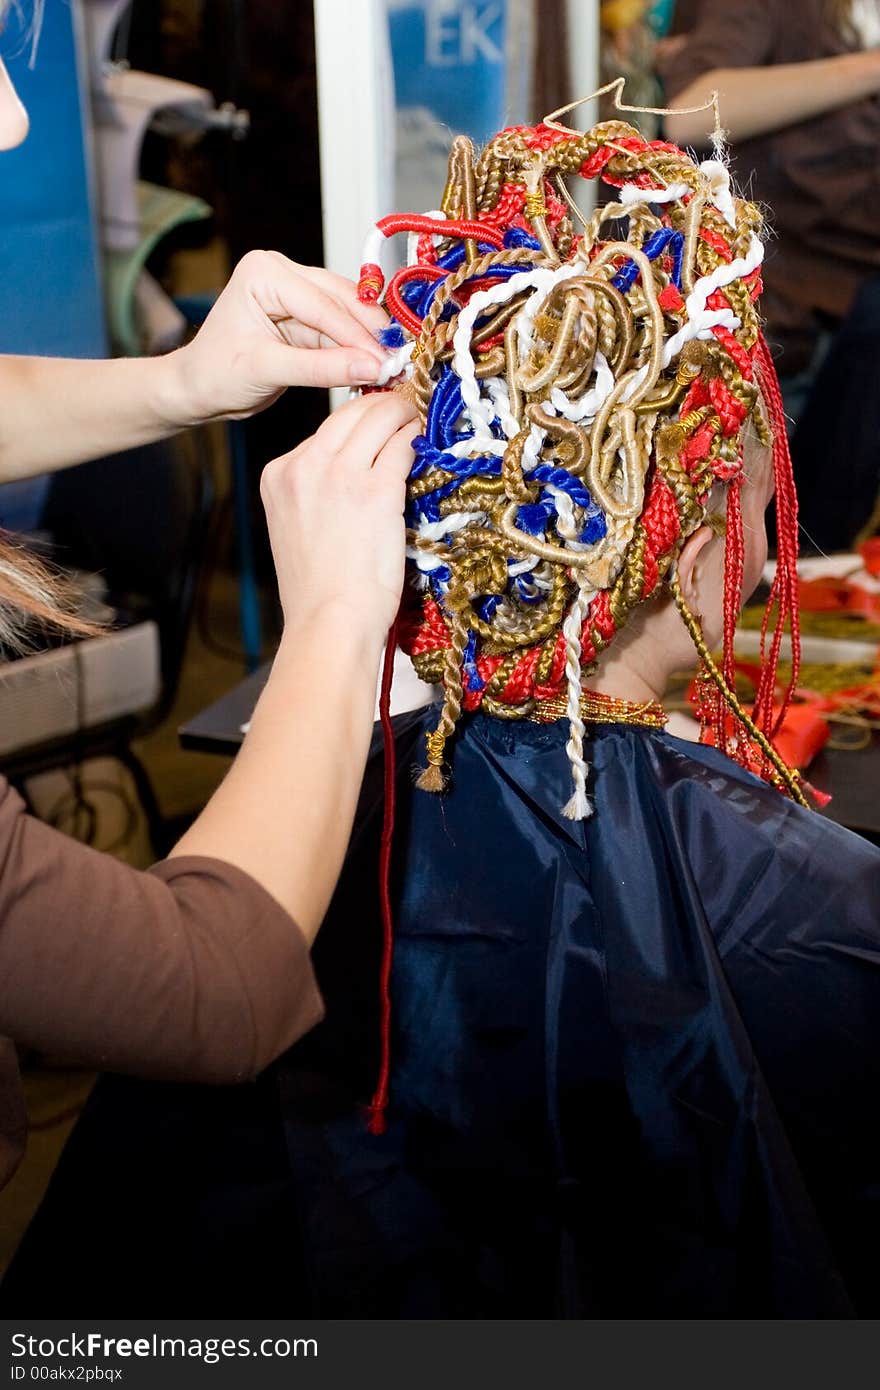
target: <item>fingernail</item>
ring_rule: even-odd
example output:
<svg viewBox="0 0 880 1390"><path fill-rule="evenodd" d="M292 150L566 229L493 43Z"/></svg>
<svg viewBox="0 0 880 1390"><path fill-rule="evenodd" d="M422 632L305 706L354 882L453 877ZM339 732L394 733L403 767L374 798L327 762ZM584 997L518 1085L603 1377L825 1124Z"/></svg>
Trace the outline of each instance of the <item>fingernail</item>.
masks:
<svg viewBox="0 0 880 1390"><path fill-rule="evenodd" d="M375 381L379 373L380 363L368 357L364 357L351 362L349 369L349 378L353 384L363 384Z"/></svg>

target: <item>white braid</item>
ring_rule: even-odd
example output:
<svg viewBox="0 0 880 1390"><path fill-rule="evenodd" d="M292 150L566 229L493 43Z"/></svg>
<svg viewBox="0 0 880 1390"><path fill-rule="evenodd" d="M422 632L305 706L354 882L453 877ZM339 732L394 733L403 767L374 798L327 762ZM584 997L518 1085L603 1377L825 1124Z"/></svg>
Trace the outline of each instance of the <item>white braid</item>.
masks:
<svg viewBox="0 0 880 1390"><path fill-rule="evenodd" d="M641 205L662 204L678 200L691 191L690 186L680 181L659 189L643 189L634 184L625 184L618 192L618 204L628 211L634 206ZM613 209L604 209L607 217Z"/></svg>
<svg viewBox="0 0 880 1390"><path fill-rule="evenodd" d="M714 291L748 275L762 264L764 257L764 246L753 231L750 235L749 251L745 257L739 257L729 262L723 262L710 274L699 279L685 301L685 307L689 319L695 319L704 312L707 299Z"/></svg>
<svg viewBox="0 0 880 1390"><path fill-rule="evenodd" d="M569 737L566 746L574 788L573 796L562 809L562 813L567 819L579 821L587 818L593 813L586 792L587 763L584 758L583 747L585 728L580 712L582 689L581 646L581 634L595 590L580 589L562 626L566 645L567 714L569 722Z"/></svg>
<svg viewBox="0 0 880 1390"><path fill-rule="evenodd" d="M506 451L509 441L497 439L493 436L474 435L462 438L445 447L443 451L457 458L485 455L491 455L502 457Z"/></svg>
<svg viewBox="0 0 880 1390"><path fill-rule="evenodd" d="M550 392L550 400L556 411L565 418L578 423L587 424L591 422L614 387L614 377L609 364L601 351L597 350L594 357L595 384L573 402L562 389L554 386Z"/></svg>
<svg viewBox="0 0 880 1390"><path fill-rule="evenodd" d="M545 441L547 432L541 427L533 423L522 451L521 466L524 473L532 471L539 461L540 453Z"/></svg>
<svg viewBox="0 0 880 1390"><path fill-rule="evenodd" d="M506 381L498 377L485 379L484 384L495 407L496 415L507 438L512 440L520 431L520 425L511 411L509 396Z"/></svg>
<svg viewBox="0 0 880 1390"><path fill-rule="evenodd" d="M570 496L561 489L547 483L545 490L553 500L558 517L557 530L560 536L569 541L577 542L579 528L575 519L574 504Z"/></svg>
<svg viewBox="0 0 880 1390"><path fill-rule="evenodd" d="M539 564L539 557L534 555L520 561L508 561L508 573L510 578L518 577L534 569Z"/></svg>
<svg viewBox="0 0 880 1390"><path fill-rule="evenodd" d="M436 522L430 522L423 519L419 527L418 532L420 538L433 541L441 541L449 534L459 531L472 524L483 524L487 519L485 512L481 511L451 513Z"/></svg>
<svg viewBox="0 0 880 1390"><path fill-rule="evenodd" d="M555 269L543 267L514 275L488 290L475 293L459 314L457 327L453 337L453 368L459 379L466 414L478 435L489 430L497 417L493 403L482 396L471 352L471 338L476 320L486 308L507 302L521 292L528 289L544 290L542 294L531 295L515 319L518 335L524 333L531 339L531 321L549 292L558 281L582 272L582 261L568 262ZM518 346L522 357L522 336Z"/></svg>
<svg viewBox="0 0 880 1390"><path fill-rule="evenodd" d="M412 370L410 364L415 344L411 341L399 348L389 353L381 367L376 379L376 386L383 386L406 370L406 375L412 375Z"/></svg>
<svg viewBox="0 0 880 1390"><path fill-rule="evenodd" d="M736 229L735 207L730 184L730 173L725 163L719 159L701 161L700 171L706 178L709 184L709 196L711 201L732 228Z"/></svg>

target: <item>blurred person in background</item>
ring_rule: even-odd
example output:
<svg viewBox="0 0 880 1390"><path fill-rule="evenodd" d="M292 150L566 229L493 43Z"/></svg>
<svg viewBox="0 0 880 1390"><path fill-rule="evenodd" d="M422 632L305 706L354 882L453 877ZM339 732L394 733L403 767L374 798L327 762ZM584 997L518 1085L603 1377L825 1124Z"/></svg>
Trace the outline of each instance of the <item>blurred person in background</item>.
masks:
<svg viewBox="0 0 880 1390"><path fill-rule="evenodd" d="M800 423L791 440L806 543L822 549L846 549L860 532L873 530L880 471L880 339L876 331L880 301L880 232L875 215L880 191L880 3L876 0L802 0L796 7L781 0L744 0L735 6L718 0L687 0L676 8L676 37L661 44L656 61L669 107L696 107L718 89L721 121L731 145L738 182L756 199L771 206L778 240L769 247L764 272L763 309L789 415ZM711 113L674 111L665 118L668 139L704 150L709 144ZM827 468L846 467L850 488L829 488Z"/></svg>

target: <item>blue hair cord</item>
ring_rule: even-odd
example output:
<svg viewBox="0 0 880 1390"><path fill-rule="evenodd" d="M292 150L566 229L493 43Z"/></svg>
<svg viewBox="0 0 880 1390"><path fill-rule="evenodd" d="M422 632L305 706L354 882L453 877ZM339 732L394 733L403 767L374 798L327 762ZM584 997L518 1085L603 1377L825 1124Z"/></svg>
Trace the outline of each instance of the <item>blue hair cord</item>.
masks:
<svg viewBox="0 0 880 1390"><path fill-rule="evenodd" d="M409 474L410 479L418 479L432 464L433 447L424 435L419 435L412 440L412 448L416 457Z"/></svg>
<svg viewBox="0 0 880 1390"><path fill-rule="evenodd" d="M505 249L527 248L538 252L542 250L541 243L521 228L511 227L504 235L503 242Z"/></svg>
<svg viewBox="0 0 880 1390"><path fill-rule="evenodd" d="M455 391L457 384L457 379L449 365L444 367L433 391L427 415L425 435L430 444L436 446L441 442L438 437L442 412L450 391Z"/></svg>
<svg viewBox="0 0 880 1390"><path fill-rule="evenodd" d="M550 519L555 515L555 508L552 501L521 505L518 509L515 523L517 528L533 536L542 536Z"/></svg>
<svg viewBox="0 0 880 1390"><path fill-rule="evenodd" d="M412 446L417 457L410 474L410 478L418 478L429 468L436 468L463 478L480 475L489 476L499 476L502 470L502 461L497 455L481 455L474 458L459 458L452 454L430 444L423 434L413 439Z"/></svg>
<svg viewBox="0 0 880 1390"><path fill-rule="evenodd" d="M484 689L485 683L480 676L476 666L476 633L469 628L466 646L463 655L462 670L465 677L465 684L468 691L476 692Z"/></svg>
<svg viewBox="0 0 880 1390"><path fill-rule="evenodd" d="M378 338L380 346L389 349L396 349L402 347L407 340L402 328L396 320L392 320L390 324L379 331Z"/></svg>
<svg viewBox="0 0 880 1390"><path fill-rule="evenodd" d="M661 228L650 236L641 248L648 260L654 260L671 244L674 248L672 254L677 257L677 270L679 278L675 283L678 288L680 284L681 262L683 251L683 235L669 228ZM611 285L625 294L640 276L639 268L634 260L629 260L611 280ZM675 268L672 276L675 280Z"/></svg>
<svg viewBox="0 0 880 1390"><path fill-rule="evenodd" d="M533 480L554 486L565 492L575 504L585 509L593 508L592 497L581 481L565 469L544 463L539 463L525 475L527 481Z"/></svg>
<svg viewBox="0 0 880 1390"><path fill-rule="evenodd" d="M461 479L453 478L450 482L419 498L415 499L408 510L411 525L417 524L422 518L430 523L441 521L439 502L445 497L451 494L460 484Z"/></svg>
<svg viewBox="0 0 880 1390"><path fill-rule="evenodd" d="M586 518L586 523L579 536L580 543L593 544L604 537L607 532L607 521L605 515L597 509Z"/></svg>
<svg viewBox="0 0 880 1390"><path fill-rule="evenodd" d="M528 604L535 604L541 602L547 595L536 585L529 575L523 575L515 577L514 586L518 599L522 602Z"/></svg>
<svg viewBox="0 0 880 1390"><path fill-rule="evenodd" d="M448 448L460 437L456 434L455 425L464 408L459 378L454 374L453 385L449 389L439 418L438 429L441 444L443 448Z"/></svg>
<svg viewBox="0 0 880 1390"><path fill-rule="evenodd" d="M455 271L465 262L466 248L462 242L458 242L452 249L439 258L436 263L439 268L448 271ZM497 251L497 247L491 244L478 242L477 249L481 255Z"/></svg>

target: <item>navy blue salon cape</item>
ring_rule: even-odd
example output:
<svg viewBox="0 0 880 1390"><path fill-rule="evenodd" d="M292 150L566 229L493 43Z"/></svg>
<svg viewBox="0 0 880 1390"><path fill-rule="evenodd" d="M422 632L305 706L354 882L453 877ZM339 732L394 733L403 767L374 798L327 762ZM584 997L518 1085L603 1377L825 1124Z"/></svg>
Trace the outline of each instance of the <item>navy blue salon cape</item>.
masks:
<svg viewBox="0 0 880 1390"><path fill-rule="evenodd" d="M392 880L395 917L391 1102L384 1136L369 1135L362 1115L378 1071L378 848L382 810L381 746L370 760L346 869L314 952L328 1016L256 1085L236 1090L159 1086L110 1078L100 1084L0 1297L3 1312L40 1308L42 1315L137 1306L165 1315L199 1312L336 1317L838 1317L878 1315L880 1153L875 1115L880 1079L880 850L793 804L718 753L645 728L590 727L592 818L572 824L559 811L570 794L566 728L467 717L453 743L453 788L441 798L413 790L411 775L436 710L397 717L398 809Z"/></svg>

